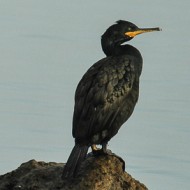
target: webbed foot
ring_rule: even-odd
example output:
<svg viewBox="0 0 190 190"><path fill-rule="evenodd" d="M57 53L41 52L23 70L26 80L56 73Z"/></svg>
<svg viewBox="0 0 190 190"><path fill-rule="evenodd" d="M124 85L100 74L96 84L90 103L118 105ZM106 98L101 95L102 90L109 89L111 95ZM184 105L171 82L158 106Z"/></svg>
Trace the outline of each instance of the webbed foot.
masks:
<svg viewBox="0 0 190 190"><path fill-rule="evenodd" d="M93 154L96 155L104 155L102 154L107 155L112 155L112 154L111 150L107 149L107 143L104 143L103 142L102 147L101 149L97 148L95 144L94 144L91 146Z"/></svg>

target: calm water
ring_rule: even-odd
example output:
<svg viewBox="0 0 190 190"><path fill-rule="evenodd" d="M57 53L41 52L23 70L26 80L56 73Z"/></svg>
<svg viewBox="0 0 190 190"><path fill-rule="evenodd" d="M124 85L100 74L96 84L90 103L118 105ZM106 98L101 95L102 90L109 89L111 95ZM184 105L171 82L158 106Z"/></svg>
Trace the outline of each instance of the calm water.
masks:
<svg viewBox="0 0 190 190"><path fill-rule="evenodd" d="M28 1L17 0L13 1L0 1L0 103L0 175L17 168L21 163L31 159L60 162L65 162L74 143L71 134L71 130L74 92L77 84L85 71L96 61L104 57L100 45L100 37L107 27L119 19L129 20L141 27L161 27L164 31L142 35L130 42L141 51L144 59L144 66L141 81L141 90L139 102L132 117L112 140L109 147L112 151L121 156L126 162L128 172L144 183L152 190L159 190L190 189L190 155L189 142L190 130L189 126L190 90L190 60L189 56L190 46L189 30L190 14L189 10L190 2L186 0L165 2L165 0L146 1L142 3L136 0L130 2L122 0L118 1L91 1L83 0L79 2L39 0Z"/></svg>

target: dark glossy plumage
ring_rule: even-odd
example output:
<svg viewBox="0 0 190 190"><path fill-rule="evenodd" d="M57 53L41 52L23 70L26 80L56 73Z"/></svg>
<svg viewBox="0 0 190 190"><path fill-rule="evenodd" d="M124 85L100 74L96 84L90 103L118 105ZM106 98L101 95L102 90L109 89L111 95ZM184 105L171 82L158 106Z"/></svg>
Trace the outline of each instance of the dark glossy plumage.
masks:
<svg viewBox="0 0 190 190"><path fill-rule="evenodd" d="M136 63L142 68L142 59L139 53L138 59L128 55L114 56L105 58L94 64L86 73L83 77L78 86L76 91L75 100L75 105L73 121L73 136L78 143L93 144L101 144L108 141L115 135L122 124L128 119L132 112L136 103L138 98L139 84L139 78L140 74L137 67L136 69Z"/></svg>
<svg viewBox="0 0 190 190"><path fill-rule="evenodd" d="M102 37L102 48L107 57L102 59L89 68L82 78L77 87L75 95L75 103L73 119L73 136L75 139L75 145L66 165L63 172L63 178L74 176L80 164L84 159L89 147L92 146L94 152L95 150L95 145L100 144L103 146L103 151L105 154L107 150L106 147L107 143L118 131L121 126L131 116L139 96L139 79L142 69L142 57L139 51L131 45L122 45L123 43L132 39L135 35L150 31L158 30L158 28L154 29L140 29L135 25L126 21L118 21L117 23L108 28Z"/></svg>

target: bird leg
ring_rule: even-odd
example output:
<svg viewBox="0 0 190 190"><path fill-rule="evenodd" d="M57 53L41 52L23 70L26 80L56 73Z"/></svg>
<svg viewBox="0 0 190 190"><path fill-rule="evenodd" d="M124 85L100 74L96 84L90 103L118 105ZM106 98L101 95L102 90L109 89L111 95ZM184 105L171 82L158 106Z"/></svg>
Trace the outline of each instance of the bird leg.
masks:
<svg viewBox="0 0 190 190"><path fill-rule="evenodd" d="M107 154L107 148L108 144L106 143L102 143L102 152L106 154Z"/></svg>
<svg viewBox="0 0 190 190"><path fill-rule="evenodd" d="M96 155L109 154L113 153L111 151L107 149L107 147L108 143L106 142L104 143L102 143L102 148L101 149L97 148L97 146L95 144L91 145L92 151L93 154Z"/></svg>
<svg viewBox="0 0 190 190"><path fill-rule="evenodd" d="M92 154L95 155L101 155L103 153L102 149L98 148L94 143L93 145L91 145L92 150Z"/></svg>
<svg viewBox="0 0 190 190"><path fill-rule="evenodd" d="M92 146L91 144L91 148L94 155L97 151L100 151L99 147L98 149L97 147L94 143Z"/></svg>
<svg viewBox="0 0 190 190"><path fill-rule="evenodd" d="M107 149L108 144L109 143L105 142L103 143L102 144L102 152L105 154L112 154L111 150Z"/></svg>

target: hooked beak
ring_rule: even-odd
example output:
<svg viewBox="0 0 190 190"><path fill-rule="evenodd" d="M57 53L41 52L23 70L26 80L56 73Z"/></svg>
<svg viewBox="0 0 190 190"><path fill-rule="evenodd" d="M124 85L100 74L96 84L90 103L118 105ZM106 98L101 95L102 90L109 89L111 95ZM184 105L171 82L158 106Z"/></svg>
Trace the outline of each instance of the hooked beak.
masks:
<svg viewBox="0 0 190 190"><path fill-rule="evenodd" d="M136 35L148 32L159 31L161 31L161 28L157 27L155 28L140 28L134 31L129 31L125 33L125 35L131 37L135 37Z"/></svg>

